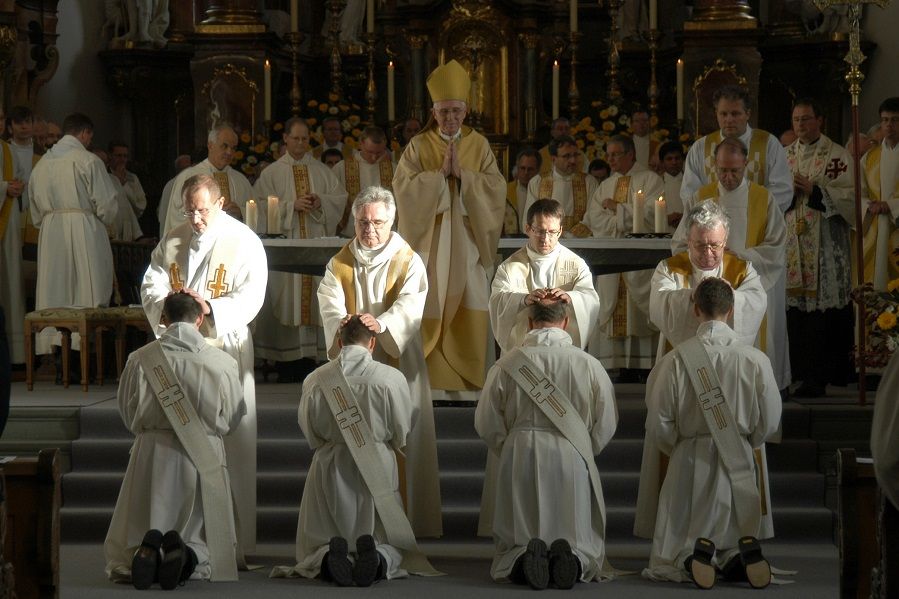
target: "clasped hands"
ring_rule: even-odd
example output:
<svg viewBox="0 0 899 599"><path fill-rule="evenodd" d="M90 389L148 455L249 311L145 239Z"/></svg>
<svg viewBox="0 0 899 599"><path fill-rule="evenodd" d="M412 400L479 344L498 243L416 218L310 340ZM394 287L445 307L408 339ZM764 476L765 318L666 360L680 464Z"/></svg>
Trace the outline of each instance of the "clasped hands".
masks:
<svg viewBox="0 0 899 599"><path fill-rule="evenodd" d="M439 172L445 177L452 175L461 180L461 169L458 151L453 141L450 141L447 146L444 156L444 160Z"/></svg>
<svg viewBox="0 0 899 599"><path fill-rule="evenodd" d="M566 304L571 304L571 299L568 293L559 288L540 288L534 290L524 298L524 302L525 306L529 306L539 302L553 302L560 301Z"/></svg>
<svg viewBox="0 0 899 599"><path fill-rule="evenodd" d="M294 202L294 210L298 212L310 212L318 209L321 205L321 201L318 195L314 193L310 193L298 197Z"/></svg>

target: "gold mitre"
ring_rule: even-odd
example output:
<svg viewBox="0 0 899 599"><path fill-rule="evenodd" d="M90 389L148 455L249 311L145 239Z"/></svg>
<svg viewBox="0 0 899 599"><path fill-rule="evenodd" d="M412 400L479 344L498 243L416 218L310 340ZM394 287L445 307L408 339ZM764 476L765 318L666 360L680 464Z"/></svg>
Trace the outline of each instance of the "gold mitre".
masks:
<svg viewBox="0 0 899 599"><path fill-rule="evenodd" d="M467 102L471 85L469 75L463 66L455 60L451 61L434 69L428 78L426 84L433 102L448 100L456 100Z"/></svg>

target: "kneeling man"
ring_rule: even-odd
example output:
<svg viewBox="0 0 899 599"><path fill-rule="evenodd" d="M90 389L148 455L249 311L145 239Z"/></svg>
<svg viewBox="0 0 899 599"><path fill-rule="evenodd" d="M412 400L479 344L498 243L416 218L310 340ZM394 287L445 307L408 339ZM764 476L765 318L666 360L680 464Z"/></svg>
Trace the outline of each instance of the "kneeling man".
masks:
<svg viewBox="0 0 899 599"><path fill-rule="evenodd" d="M648 379L646 400L648 408L646 432L670 459L659 498L649 567L642 574L652 580L692 581L702 589L714 586L717 566L726 580L745 580L758 589L770 584L771 570L762 556L757 537L762 536L762 511L767 509L756 483L759 468L753 451L778 430L782 407L770 360L762 351L739 342L736 334L727 324L734 306L734 293L726 280L707 277L694 291L695 311L701 322L695 337L682 343L659 361Z"/></svg>
<svg viewBox="0 0 899 599"><path fill-rule="evenodd" d="M299 409L299 424L309 444L315 451L302 496L296 540L297 565L291 571L275 570L272 575L299 575L309 578L319 576L340 586L369 586L377 580L404 576L409 572L422 575L438 574L419 551L410 524L403 511L399 490L398 471L394 451L403 448L417 414L405 379L400 371L372 359L377 339L360 315L349 316L338 333L339 357L317 369L304 380ZM347 539L356 539L355 556L349 554Z"/></svg>
<svg viewBox="0 0 899 599"><path fill-rule="evenodd" d="M604 539L606 517L601 485L594 457L608 444L618 424L613 385L599 361L572 344L571 336L565 332L568 319L563 302L543 299L531 307L530 329L521 346L508 352L490 369L475 415L475 427L491 451L499 455L493 530L496 552L490 572L494 580L528 584L535 589L545 589L551 581L558 588L571 589L575 582L611 578L613 572L606 559ZM546 541L553 541L548 551Z"/></svg>
<svg viewBox="0 0 899 599"><path fill-rule="evenodd" d="M199 330L204 319L200 302L185 291L171 293L163 302L162 321L166 328L158 340L131 354L122 375L117 396L123 422L136 437L104 546L107 576L118 583L130 580L136 588L145 589L157 581L163 589L172 589L189 578L237 580L236 532L222 436L235 429L246 412L236 359L208 344Z"/></svg>

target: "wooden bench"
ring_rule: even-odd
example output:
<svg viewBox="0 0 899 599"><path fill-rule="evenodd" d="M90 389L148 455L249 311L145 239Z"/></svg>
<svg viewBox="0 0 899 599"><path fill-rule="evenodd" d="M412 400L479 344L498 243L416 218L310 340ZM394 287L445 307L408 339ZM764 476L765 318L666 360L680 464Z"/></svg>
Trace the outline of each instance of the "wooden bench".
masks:
<svg viewBox="0 0 899 599"><path fill-rule="evenodd" d="M17 599L57 598L59 594L59 511L61 500L60 471L57 448L42 450L37 457L20 457L0 466L0 475L4 480L6 517L3 556L12 563Z"/></svg>

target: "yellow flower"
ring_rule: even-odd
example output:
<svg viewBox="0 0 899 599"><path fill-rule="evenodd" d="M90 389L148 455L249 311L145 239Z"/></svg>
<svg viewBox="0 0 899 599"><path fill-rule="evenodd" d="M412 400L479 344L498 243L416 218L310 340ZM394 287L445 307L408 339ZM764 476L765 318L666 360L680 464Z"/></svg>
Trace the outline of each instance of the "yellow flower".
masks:
<svg viewBox="0 0 899 599"><path fill-rule="evenodd" d="M593 134L592 132L587 134L587 139L592 142L595 142L597 138L597 137L594 132Z"/></svg>
<svg viewBox="0 0 899 599"><path fill-rule="evenodd" d="M888 283L887 287L887 291L892 293L894 291L898 289L899 289L899 278L892 280Z"/></svg>
<svg viewBox="0 0 899 599"><path fill-rule="evenodd" d="M614 105L609 106L608 111L611 116L613 116L617 115L619 111L617 106L613 104Z"/></svg>
<svg viewBox="0 0 899 599"><path fill-rule="evenodd" d="M578 125L579 127L584 128L588 127L591 123L591 117L588 116L583 118Z"/></svg>
<svg viewBox="0 0 899 599"><path fill-rule="evenodd" d="M591 106L595 108L600 106L601 105L601 101L596 100L591 102Z"/></svg>
<svg viewBox="0 0 899 599"><path fill-rule="evenodd" d="M240 141L246 144L248 144L251 140L251 136L247 133L245 132L240 135Z"/></svg>
<svg viewBox="0 0 899 599"><path fill-rule="evenodd" d="M583 149L585 144L584 145L584 140L580 139L577 139L576 142L577 146L579 149Z"/></svg>
<svg viewBox="0 0 899 599"><path fill-rule="evenodd" d="M330 106L326 103L323 103L319 105L319 110L322 112L327 112L329 107Z"/></svg>
<svg viewBox="0 0 899 599"><path fill-rule="evenodd" d="M328 99L332 102L337 102L339 98L337 94L333 93L329 93L328 95Z"/></svg>
<svg viewBox="0 0 899 599"><path fill-rule="evenodd" d="M311 108L315 108L318 104L319 103L315 100L309 100L307 104L307 106Z"/></svg>
<svg viewBox="0 0 899 599"><path fill-rule="evenodd" d="M608 131L609 132L614 131L615 127L615 124L611 121L604 121L602 127L604 131Z"/></svg>
<svg viewBox="0 0 899 599"><path fill-rule="evenodd" d="M358 139L361 135L361 130L357 128L353 128L355 129L352 129L351 134L353 138Z"/></svg>
<svg viewBox="0 0 899 599"><path fill-rule="evenodd" d="M232 161L240 161L244 156L244 152L238 150L233 153L233 156Z"/></svg>
<svg viewBox="0 0 899 599"><path fill-rule="evenodd" d="M266 151L267 143L264 141L261 142L252 148L257 153L263 153Z"/></svg>
<svg viewBox="0 0 899 599"><path fill-rule="evenodd" d="M609 110L607 109L603 109L599 114L600 118L604 120L608 118L609 116Z"/></svg>
<svg viewBox="0 0 899 599"><path fill-rule="evenodd" d="M350 115L347 119L352 126L356 126L357 125L361 122L361 118L357 115Z"/></svg>
<svg viewBox="0 0 899 599"><path fill-rule="evenodd" d="M893 329L896 325L897 321L897 317L893 312L885 311L879 315L877 319L877 323L880 329L885 330L889 330Z"/></svg>
<svg viewBox="0 0 899 599"><path fill-rule="evenodd" d="M309 127L315 126L317 123L317 119L313 118L310 118L306 121Z"/></svg>
<svg viewBox="0 0 899 599"><path fill-rule="evenodd" d="M333 115L337 115L339 112L338 107L332 105L332 106L328 108L328 110L329 114Z"/></svg>
<svg viewBox="0 0 899 599"><path fill-rule="evenodd" d="M279 122L278 122L273 125L273 129L274 131L278 131L282 130L284 126L283 123Z"/></svg>
<svg viewBox="0 0 899 599"><path fill-rule="evenodd" d="M690 134L688 133L682 133L679 137L679 141L684 142L686 142L690 140Z"/></svg>
<svg viewBox="0 0 899 599"><path fill-rule="evenodd" d="M345 104L340 104L339 107L341 112L348 112L350 107Z"/></svg>

